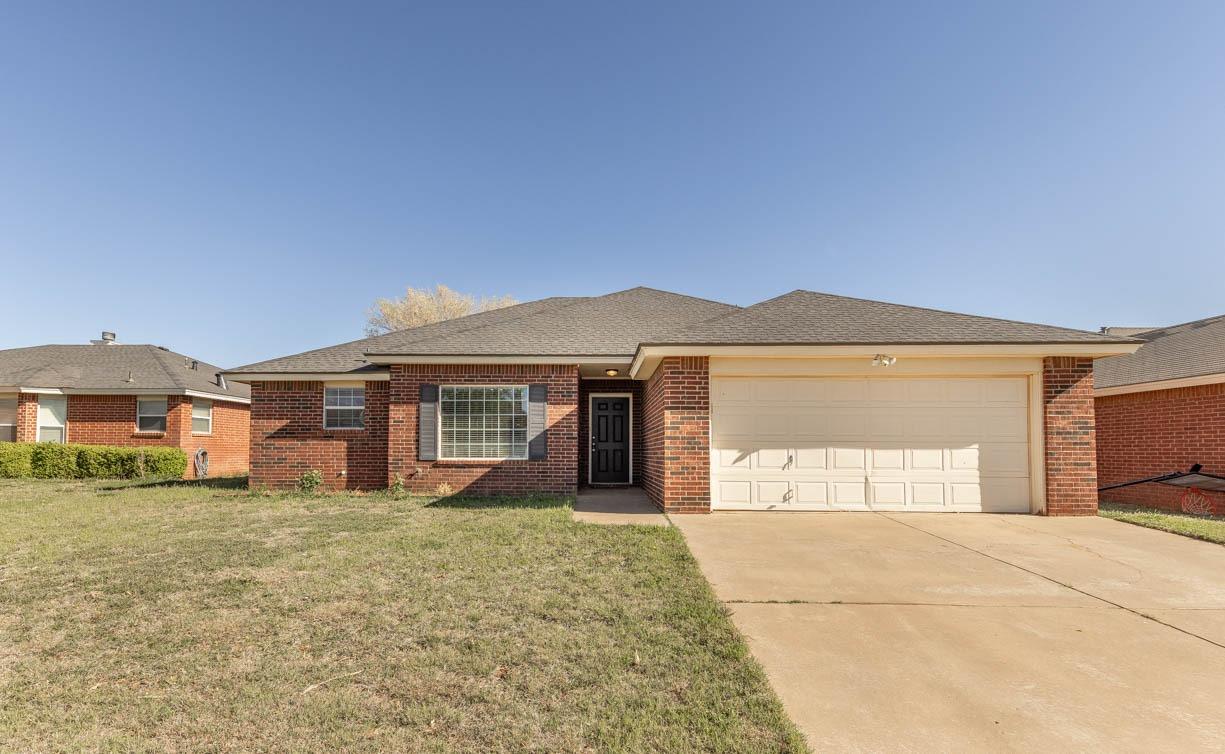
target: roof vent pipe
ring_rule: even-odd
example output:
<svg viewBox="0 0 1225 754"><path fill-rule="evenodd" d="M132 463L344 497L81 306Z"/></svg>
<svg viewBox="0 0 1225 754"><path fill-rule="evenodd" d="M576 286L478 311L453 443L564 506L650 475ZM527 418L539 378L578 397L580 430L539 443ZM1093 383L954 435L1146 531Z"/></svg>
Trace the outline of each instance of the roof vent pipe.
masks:
<svg viewBox="0 0 1225 754"><path fill-rule="evenodd" d="M100 339L90 341L91 344L96 345L114 345L116 342L116 333L109 331L102 331Z"/></svg>

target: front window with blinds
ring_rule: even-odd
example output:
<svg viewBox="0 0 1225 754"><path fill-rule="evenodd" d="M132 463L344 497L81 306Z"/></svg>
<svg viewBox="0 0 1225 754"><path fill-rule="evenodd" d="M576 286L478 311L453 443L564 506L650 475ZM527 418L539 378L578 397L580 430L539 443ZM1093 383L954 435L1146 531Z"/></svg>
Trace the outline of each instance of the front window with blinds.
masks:
<svg viewBox="0 0 1225 754"><path fill-rule="evenodd" d="M163 396L140 396L137 400L137 431L142 432L165 432L167 424L167 398Z"/></svg>
<svg viewBox="0 0 1225 754"><path fill-rule="evenodd" d="M211 434L212 424L212 401L207 399L197 398L193 398L192 405L192 430L193 434Z"/></svg>
<svg viewBox="0 0 1225 754"><path fill-rule="evenodd" d="M66 443L67 397L60 395L40 395L38 410L38 433L37 438L39 442Z"/></svg>
<svg viewBox="0 0 1225 754"><path fill-rule="evenodd" d="M16 423L18 398L16 394L0 394L0 442L14 442L16 438Z"/></svg>
<svg viewBox="0 0 1225 754"><path fill-rule="evenodd" d="M325 387L324 416L324 427L330 429L364 429L364 387Z"/></svg>
<svg viewBox="0 0 1225 754"><path fill-rule="evenodd" d="M526 459L528 455L528 390L526 386L443 386L440 391L440 457L451 459Z"/></svg>

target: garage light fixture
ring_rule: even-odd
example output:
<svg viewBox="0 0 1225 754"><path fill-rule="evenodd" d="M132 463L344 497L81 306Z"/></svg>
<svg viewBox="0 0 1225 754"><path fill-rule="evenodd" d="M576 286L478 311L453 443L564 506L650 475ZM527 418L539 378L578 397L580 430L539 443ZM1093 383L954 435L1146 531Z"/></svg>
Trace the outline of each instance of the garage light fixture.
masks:
<svg viewBox="0 0 1225 754"><path fill-rule="evenodd" d="M609 377L615 377L619 375L619 370L610 368L604 371L605 375Z"/></svg>
<svg viewBox="0 0 1225 754"><path fill-rule="evenodd" d="M884 354L877 354L873 357L872 366L877 367L888 367L894 365L896 361L896 357Z"/></svg>

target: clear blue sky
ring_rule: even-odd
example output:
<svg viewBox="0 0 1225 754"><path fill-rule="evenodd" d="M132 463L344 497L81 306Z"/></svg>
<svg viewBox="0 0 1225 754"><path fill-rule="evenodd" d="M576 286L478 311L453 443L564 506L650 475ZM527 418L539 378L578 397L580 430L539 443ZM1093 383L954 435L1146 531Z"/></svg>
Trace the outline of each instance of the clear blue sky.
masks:
<svg viewBox="0 0 1225 754"><path fill-rule="evenodd" d="M409 4L40 2L0 6L0 347L86 340L107 327L127 342L157 342L227 367L360 337L364 310L375 298L441 282L472 293L536 297L596 294L641 284L743 304L801 288L1086 328L1182 321L1225 311L1225 3L1044 3L524 2Z"/></svg>

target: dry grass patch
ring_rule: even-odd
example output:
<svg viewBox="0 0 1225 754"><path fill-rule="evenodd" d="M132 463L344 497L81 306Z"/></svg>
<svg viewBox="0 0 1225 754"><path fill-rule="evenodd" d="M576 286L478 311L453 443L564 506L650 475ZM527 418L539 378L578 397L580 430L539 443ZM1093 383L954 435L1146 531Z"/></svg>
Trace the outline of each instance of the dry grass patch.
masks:
<svg viewBox="0 0 1225 754"><path fill-rule="evenodd" d="M604 527L573 523L565 500L441 502L385 496L267 497L225 488L2 481L0 489L0 739L11 750L198 751L343 750L448 751L798 751L803 743L694 564L678 532L659 527Z"/></svg>

